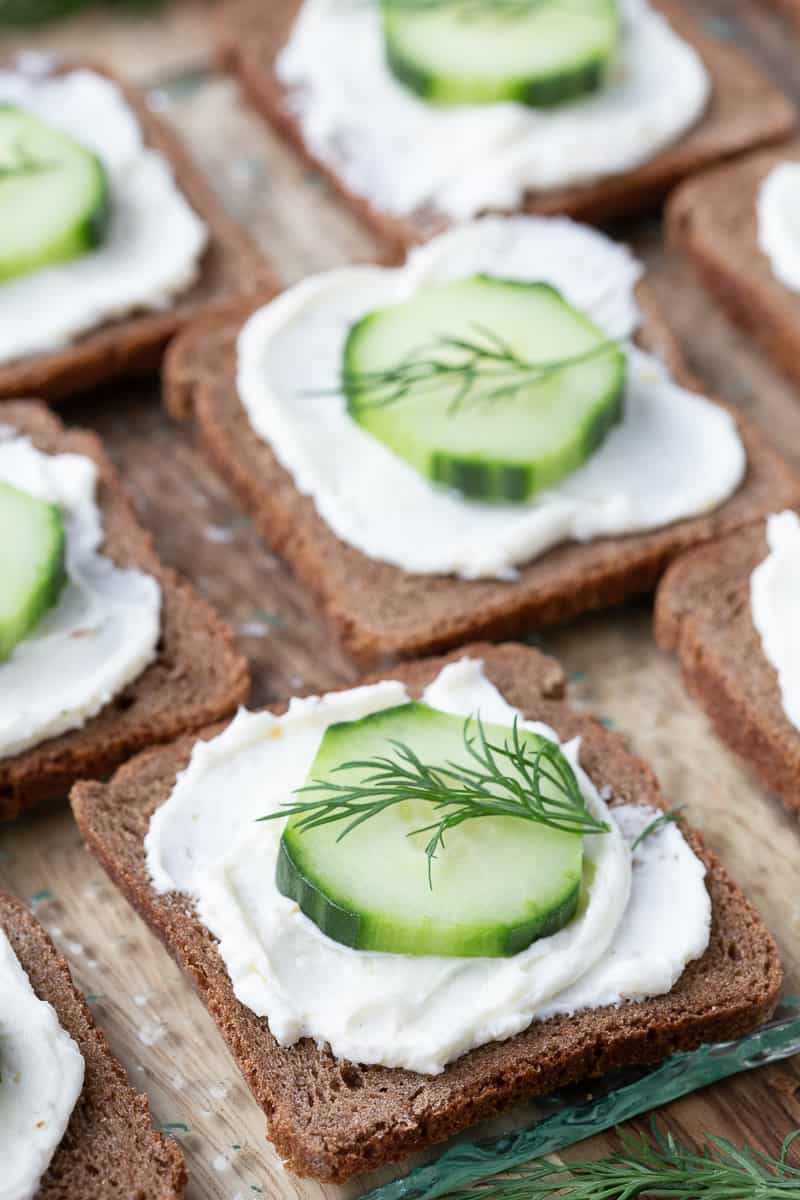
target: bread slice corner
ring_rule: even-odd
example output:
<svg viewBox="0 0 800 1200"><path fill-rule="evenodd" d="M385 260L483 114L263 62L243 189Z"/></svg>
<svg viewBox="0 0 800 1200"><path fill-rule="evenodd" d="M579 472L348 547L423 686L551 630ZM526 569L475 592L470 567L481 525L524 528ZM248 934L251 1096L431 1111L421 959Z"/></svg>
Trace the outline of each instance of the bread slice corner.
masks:
<svg viewBox="0 0 800 1200"><path fill-rule="evenodd" d="M0 422L29 437L37 448L47 453L73 452L90 457L98 466L98 500L104 521L104 553L120 565L137 567L155 577L162 590L162 635L156 660L83 727L46 740L25 752L0 758L0 820L8 819L46 799L65 796L76 778L104 778L126 758L152 743L164 742L232 712L249 694L249 671L246 661L236 649L231 630L187 582L158 560L149 535L141 528L116 473L95 434L67 428L39 402L29 401L0 403Z"/></svg>
<svg viewBox="0 0 800 1200"><path fill-rule="evenodd" d="M22 903L7 892L0 889L0 928L4 931L37 996L53 1006L63 1029L75 1040L84 1058L85 1074L83 1087L65 1134L36 1193L35 1200L107 1200L111 1195L146 1200L179 1200L188 1181L183 1154L178 1144L154 1129L147 1099L129 1085L124 1070L113 1056L86 1003L74 985L69 968L38 921Z"/></svg>
<svg viewBox="0 0 800 1200"><path fill-rule="evenodd" d="M169 125L154 112L145 94L110 69L76 59L53 60L52 72L59 73L85 68L105 75L118 86L139 123L146 145L160 152L170 162L178 188L209 229L209 239L198 278L167 307L153 312L139 311L102 323L62 348L0 364L0 400L21 396L38 396L53 402L122 376L156 371L169 339L194 318L223 306L236 296L260 291L274 282L274 274L250 236L226 212L204 176ZM0 53L0 66L16 67L16 60L4 60Z"/></svg>
<svg viewBox="0 0 800 1200"><path fill-rule="evenodd" d="M800 380L800 293L793 292L776 278L758 240L757 203L760 188L770 171L782 161L800 162L800 140L772 147L708 170L682 184L670 198L666 211L667 238L673 247L687 256L707 289L739 326L749 333L787 375Z"/></svg>
<svg viewBox="0 0 800 1200"><path fill-rule="evenodd" d="M733 157L752 148L786 138L794 126L797 113L791 101L751 64L745 55L704 31L679 0L652 0L683 37L694 46L703 59L712 80L712 97L704 117L680 140L635 170L587 185L529 194L524 205L527 211L548 214L566 214L595 224L632 216L656 207L677 182L714 162ZM275 60L288 39L302 0L273 0L266 6L259 0L226 0L218 6L213 23L214 42L221 66L236 73L252 103L278 131L312 165L320 169L354 213L368 224L389 246L401 251L441 230L444 219L427 214L399 217L380 211L365 198L350 191L335 170L316 159L307 146L287 93L275 73Z"/></svg>
<svg viewBox="0 0 800 1200"><path fill-rule="evenodd" d="M776 673L765 657L759 636L752 622L750 601L750 575L768 553L764 522L759 522L740 532L697 549L680 558L667 572L656 594L655 633L660 647L677 655L684 683L708 716L719 738L753 767L766 785L781 796L788 810L800 815L800 731L789 722L782 704Z"/></svg>
<svg viewBox="0 0 800 1200"><path fill-rule="evenodd" d="M339 1061L307 1038L286 1049L275 1042L266 1023L237 1001L215 943L185 896L154 894L147 876L143 843L152 813L166 800L191 751L193 739L185 738L171 746L147 752L122 767L110 783L78 783L72 792L73 810L86 845L177 960L210 1010L268 1122L268 1135L292 1172L334 1182L394 1161L518 1103L620 1067L655 1063L672 1053L715 1040L739 1037L773 1013L783 976L775 944L752 907L696 833L684 831L707 868L713 911L711 942L704 956L689 965L669 995L539 1022L508 1041L489 1044L466 1054L437 1076ZM416 697L445 664L466 655L482 659L487 676L527 718L545 721L564 739L580 735L582 764L599 788L607 787L615 800L663 806L658 784L648 766L628 752L623 739L563 702L564 678L560 666L531 647L476 644L444 657L408 663L370 678L399 678Z"/></svg>

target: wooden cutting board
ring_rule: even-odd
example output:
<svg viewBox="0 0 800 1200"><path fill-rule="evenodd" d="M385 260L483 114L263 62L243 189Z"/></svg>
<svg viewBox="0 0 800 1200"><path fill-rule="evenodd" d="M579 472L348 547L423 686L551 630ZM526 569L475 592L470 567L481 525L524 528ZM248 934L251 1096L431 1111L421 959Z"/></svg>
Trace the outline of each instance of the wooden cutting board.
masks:
<svg viewBox="0 0 800 1200"><path fill-rule="evenodd" d="M262 1196L338 1199L391 1176L389 1171L340 1189L299 1181L286 1173L264 1139L264 1122L204 1009L167 955L85 852L65 806L57 806L0 832L0 881L30 903L72 964L74 975L136 1086L148 1092L156 1122L176 1136L187 1152L192 1200L248 1200ZM779 941L787 970L787 989L800 994L800 826L719 743L682 688L674 663L652 644L649 605L639 604L544 635L543 646L563 661L570 678L570 698L628 735L634 749L652 763L672 803L680 803L757 905ZM331 643L308 600L278 560L263 547L227 492L194 449L190 433L164 419L156 384L117 388L65 408L66 420L96 429L103 436L166 560L188 576L230 621L253 665L255 704L352 681L356 673ZM316 270L375 255L378 248L306 169L242 106L234 83L211 73L206 40L207 0L178 0L156 17L96 13L26 37L0 38L2 50L34 45L38 49L79 48L82 54L104 58L152 88L154 101L173 120L233 214L251 228L288 283ZM658 222L623 231L643 258L669 315L708 384L763 424L785 454L800 468L800 395L783 381L723 319L695 284L686 266L663 251ZM670 1128L695 1142L711 1131L774 1153L782 1137L800 1123L800 1061L796 1060L719 1086L673 1105L665 1115ZM717 36L735 39L800 101L800 37L762 0L685 0ZM611 1134L579 1149L595 1154L614 1143Z"/></svg>

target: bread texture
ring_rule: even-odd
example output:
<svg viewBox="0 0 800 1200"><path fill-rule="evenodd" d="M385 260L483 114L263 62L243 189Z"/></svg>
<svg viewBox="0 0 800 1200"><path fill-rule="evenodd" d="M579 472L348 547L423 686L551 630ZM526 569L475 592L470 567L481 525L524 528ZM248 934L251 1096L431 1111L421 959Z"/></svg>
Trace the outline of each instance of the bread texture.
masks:
<svg viewBox="0 0 800 1200"><path fill-rule="evenodd" d="M692 1048L713 1039L738 1037L771 1014L777 1001L782 974L776 948L753 908L694 833L686 833L706 864L714 914L711 942L703 957L689 965L670 995L538 1022L509 1041L486 1045L463 1056L436 1077L340 1061L308 1039L284 1049L274 1041L266 1024L236 1000L214 939L200 923L189 900L174 893L159 897L150 888L142 845L152 813L168 798L177 774L187 763L193 740L186 738L170 747L145 753L121 769L109 784L79 783L72 791L73 810L87 846L164 943L200 992L268 1120L268 1135L293 1172L335 1182L400 1158L521 1101L625 1065L654 1063L677 1050ZM564 675L556 661L524 646L477 644L444 658L421 660L372 677L401 679L416 697L445 664L466 654L483 660L487 676L526 717L547 722L563 738L582 736L581 762L598 788L609 787L615 800L662 806L657 780L647 766L628 752L622 738L564 704Z"/></svg>
<svg viewBox="0 0 800 1200"><path fill-rule="evenodd" d="M173 342L164 365L164 398L171 413L178 418L194 414L199 438L210 461L233 489L263 535L286 560L317 599L349 655L366 664L442 651L467 640L485 637L495 640L565 621L582 612L611 606L652 590L669 562L687 548L781 508L800 503L800 481L749 421L735 413L749 461L747 477L735 495L714 512L650 533L559 545L523 568L514 582L409 574L394 566L373 560L337 538L318 514L312 500L300 493L267 444L254 433L236 390L235 340L253 305L239 305L220 318L201 320ZM644 319L638 339L644 348L660 355L680 382L701 389L687 371L680 350L647 285L636 290Z"/></svg>
<svg viewBox="0 0 800 1200"><path fill-rule="evenodd" d="M669 200L666 215L667 233L670 244L688 256L705 286L738 325L747 331L788 375L800 380L800 293L791 291L773 275L770 262L758 244L757 201L762 183L773 168L784 161L800 162L800 141L794 141L777 148L763 151L703 173L682 185Z"/></svg>
<svg viewBox="0 0 800 1200"><path fill-rule="evenodd" d="M667 572L656 595L655 634L661 648L677 653L685 685L705 711L720 738L755 768L765 784L781 796L788 810L800 815L800 731L791 724L783 709L776 672L766 658L751 616L750 579L753 570L769 554L764 523L758 523L732 537L715 541L682 557Z"/></svg>
<svg viewBox="0 0 800 1200"><path fill-rule="evenodd" d="M523 206L527 211L545 214L563 213L595 224L635 215L656 207L678 181L710 164L786 137L794 125L795 111L792 103L737 50L708 36L677 0L655 0L655 6L664 12L681 36L693 45L701 55L712 79L713 95L704 117L678 142L637 169L584 186L529 193ZM446 222L442 215L428 212L405 217L379 211L366 198L350 191L334 170L314 157L305 144L302 129L291 109L288 95L275 74L275 60L288 39L302 0L273 0L266 6L259 0L226 0L218 6L214 26L215 43L221 64L238 75L251 102L306 159L322 171L353 211L398 252L440 231Z"/></svg>
<svg viewBox="0 0 800 1200"><path fill-rule="evenodd" d="M36 1193L36 1200L177 1200L182 1195L188 1179L182 1152L176 1143L154 1130L146 1097L134 1091L71 978L69 968L38 921L17 899L0 889L0 926L7 936L38 997L54 1006L60 1023L78 1045L86 1064L83 1088L65 1134Z"/></svg>
<svg viewBox="0 0 800 1200"><path fill-rule="evenodd" d="M138 119L146 144L164 155L172 167L178 187L209 229L209 240L197 280L166 309L152 312L135 312L115 320L108 320L61 349L0 364L0 399L34 395L52 402L121 376L154 371L160 363L164 348L176 331L198 315L212 311L239 295L247 294L269 285L274 276L250 236L229 217L176 135L149 105L144 94L114 73L91 62L66 61L52 66L55 74L83 67L101 73L115 82ZM0 55L0 65L16 67L15 62L3 63Z"/></svg>
<svg viewBox="0 0 800 1200"><path fill-rule="evenodd" d="M20 754L0 758L0 820L13 818L39 801L65 795L76 778L103 778L126 758L149 745L166 741L229 714L246 698L250 687L247 663L237 651L230 630L209 605L176 573L159 562L149 535L139 525L126 494L96 435L67 428L41 404L19 401L0 406L0 424L29 437L37 448L47 453L71 452L89 456L98 466L98 501L103 515L105 539L102 551L120 565L138 567L156 578L162 588L162 636L156 660L82 728L49 739Z"/></svg>

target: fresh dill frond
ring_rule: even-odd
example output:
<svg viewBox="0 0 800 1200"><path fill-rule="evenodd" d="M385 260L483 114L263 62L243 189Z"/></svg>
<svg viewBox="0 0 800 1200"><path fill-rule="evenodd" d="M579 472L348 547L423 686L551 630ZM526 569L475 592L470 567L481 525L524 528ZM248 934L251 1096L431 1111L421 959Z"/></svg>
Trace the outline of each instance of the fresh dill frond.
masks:
<svg viewBox="0 0 800 1200"><path fill-rule="evenodd" d="M608 833L609 826L589 811L574 773L558 745L540 736L522 737L517 720L502 744L491 743L480 717L470 717L463 725L463 741L468 761L463 764L447 760L441 763L425 763L408 744L391 738L389 754L341 763L332 774L357 773L356 781L316 780L295 792L296 798L260 820L291 816L301 817L296 827L302 833L333 823L346 822L337 841L391 806L410 801L429 802L436 819L407 835L430 834L426 849L430 885L433 859L445 848L445 835L463 822L484 817L510 817L532 821L573 834Z"/></svg>
<svg viewBox="0 0 800 1200"><path fill-rule="evenodd" d="M673 808L653 819L642 831L633 842L630 849L634 851L648 838L658 832L667 825L679 822L686 807L682 805Z"/></svg>
<svg viewBox="0 0 800 1200"><path fill-rule="evenodd" d="M640 1197L663 1198L679 1200L800 1200L800 1170L788 1163L789 1150L800 1129L785 1138L778 1159L746 1147L740 1149L722 1137L708 1136L701 1152L694 1152L670 1133L660 1131L654 1121L650 1136L620 1133L622 1149L607 1157L558 1165L538 1159L517 1170L513 1175L494 1178L476 1186L445 1193L446 1200L543 1200L562 1196L566 1200L635 1200Z"/></svg>
<svg viewBox="0 0 800 1200"><path fill-rule="evenodd" d="M468 404L494 404L515 399L524 389L546 381L562 371L581 365L619 349L618 341L610 339L570 357L534 362L524 359L501 335L475 321L473 336L457 336L443 333L409 353L395 365L381 370L363 372L344 369L336 394L345 393L353 410L382 408L423 395L444 385L452 385L453 393L447 412L453 416Z"/></svg>

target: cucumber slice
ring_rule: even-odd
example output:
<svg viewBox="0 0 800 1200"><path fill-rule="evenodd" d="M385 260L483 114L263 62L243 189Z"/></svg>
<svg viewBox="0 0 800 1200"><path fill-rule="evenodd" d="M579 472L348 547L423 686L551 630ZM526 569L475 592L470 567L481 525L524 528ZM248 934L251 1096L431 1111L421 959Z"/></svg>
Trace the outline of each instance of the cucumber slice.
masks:
<svg viewBox="0 0 800 1200"><path fill-rule="evenodd" d="M396 79L431 103L440 105L485 104L510 101L536 107L554 107L596 90L604 84L619 43L620 21L616 0L437 0L381 0L387 62Z"/></svg>
<svg viewBox="0 0 800 1200"><path fill-rule="evenodd" d="M65 579L65 530L59 509L4 482L0 482L0 662L9 657L15 647L36 625L48 609L56 603Z"/></svg>
<svg viewBox="0 0 800 1200"><path fill-rule="evenodd" d="M583 836L512 817L483 817L465 822L449 831L433 866L432 889L429 885L425 848L431 833L408 834L432 823L433 809L427 801L415 801L391 806L343 837L341 822L300 832L298 815L289 818L282 837L276 879L279 890L296 901L304 913L330 938L357 949L416 955L501 957L516 954L536 939L553 933L568 923L576 911L582 886ZM464 719L439 712L419 703L411 703L354 721L331 726L326 732L308 778L353 783L369 774L369 770L330 774L343 763L391 753L390 739L406 742L425 762L469 764L463 738ZM502 743L510 730L486 724L487 738ZM542 741L536 734L522 733L525 743Z"/></svg>
<svg viewBox="0 0 800 1200"><path fill-rule="evenodd" d="M432 481L454 488L467 497L493 502L524 502L582 465L622 416L627 363L623 351L549 285L501 280L481 274L455 283L421 290L409 301L369 314L352 328L344 350L343 384L350 414L363 428ZM398 387L394 382L398 367L406 380L431 363L466 364L470 352L452 345L453 338L479 344L485 351L474 386L464 394L464 372L435 373ZM501 342L522 362L522 370L492 357ZM571 359L572 364L532 377L527 364L551 363ZM497 395L497 388L514 385L506 394Z"/></svg>
<svg viewBox="0 0 800 1200"><path fill-rule="evenodd" d="M109 215L109 190L106 172L98 158L66 134L49 126L30 113L13 106L0 106L0 282L35 270L80 256L98 245L103 238Z"/></svg>

